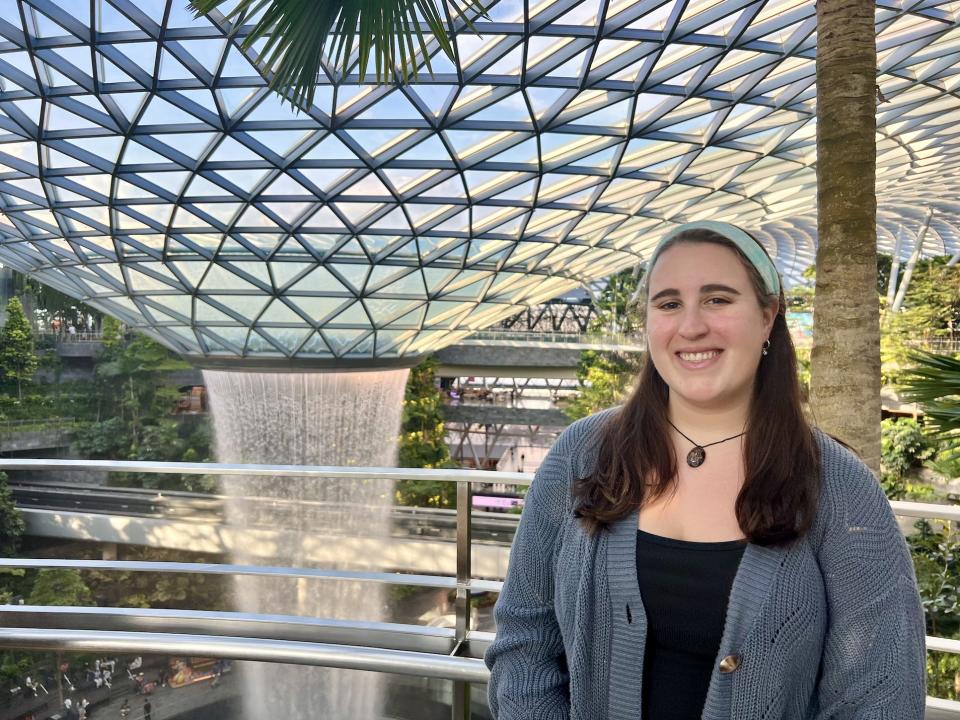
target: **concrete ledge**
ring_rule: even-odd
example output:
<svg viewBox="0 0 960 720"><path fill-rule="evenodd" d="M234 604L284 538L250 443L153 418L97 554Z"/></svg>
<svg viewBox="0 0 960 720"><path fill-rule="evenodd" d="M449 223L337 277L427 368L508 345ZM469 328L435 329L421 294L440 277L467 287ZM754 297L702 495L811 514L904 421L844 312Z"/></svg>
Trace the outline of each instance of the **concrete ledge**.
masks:
<svg viewBox="0 0 960 720"><path fill-rule="evenodd" d="M461 404L457 405L443 405L440 410L445 422L492 424L535 425L551 427L565 427L572 422L562 411L556 408L517 408L492 404L488 405Z"/></svg>
<svg viewBox="0 0 960 720"><path fill-rule="evenodd" d="M181 522L147 518L33 509L21 509L27 527L25 535L84 541L123 544L229 555L235 548L242 547L245 554L264 560L274 560L284 548L301 548L306 562L329 567L347 566L352 569L382 572L404 572L450 576L456 576L456 544L452 541L391 537L386 539L349 537L257 528L240 528L217 523ZM472 550L473 578L503 581L507 570L510 548L503 545L474 543Z"/></svg>

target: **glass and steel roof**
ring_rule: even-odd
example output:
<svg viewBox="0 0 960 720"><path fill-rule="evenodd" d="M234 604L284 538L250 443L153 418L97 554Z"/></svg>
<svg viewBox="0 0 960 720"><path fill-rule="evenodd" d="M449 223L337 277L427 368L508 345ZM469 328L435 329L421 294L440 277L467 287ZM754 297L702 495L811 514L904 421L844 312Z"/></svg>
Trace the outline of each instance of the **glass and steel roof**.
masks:
<svg viewBox="0 0 960 720"><path fill-rule="evenodd" d="M815 242L814 6L812 1L500 0L476 26L482 35L458 34L456 64L439 53L412 84L374 87L330 68L308 113L297 113L264 86L256 50L243 54L220 17L194 19L182 0L10 0L0 4L0 261L139 327L183 354L209 357L384 358L428 352L537 302L639 261L671 223L708 217L738 222L758 232L789 282L813 262ZM957 212L960 207L960 35L957 3L881 1L876 10L881 91L887 102L878 105L880 244L889 253L899 232L905 256L929 206L934 210L926 247L932 252L958 252Z"/></svg>

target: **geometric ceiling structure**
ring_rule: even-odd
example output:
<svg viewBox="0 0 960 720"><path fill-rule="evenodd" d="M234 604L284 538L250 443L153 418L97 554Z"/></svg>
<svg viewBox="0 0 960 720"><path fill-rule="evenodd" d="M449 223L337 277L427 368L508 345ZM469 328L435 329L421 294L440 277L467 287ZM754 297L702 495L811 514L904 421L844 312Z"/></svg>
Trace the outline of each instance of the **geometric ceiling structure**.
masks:
<svg viewBox="0 0 960 720"><path fill-rule="evenodd" d="M441 347L522 309L642 260L672 223L707 218L733 221L757 232L788 282L797 283L815 253L815 18L812 0L493 1L487 18L457 36L455 64L436 49L431 67L408 85L360 85L355 63L347 76L327 67L309 112L296 112L265 87L256 47L244 54L220 14L195 20L183 0L4 0L0 10L0 261L116 316L188 357L212 359L255 358L358 361L418 355ZM899 233L903 255L932 208L927 247L936 254L960 251L960 25L956 3L884 1L877 5L879 84L887 102L878 106L878 234L881 248L891 253Z"/></svg>

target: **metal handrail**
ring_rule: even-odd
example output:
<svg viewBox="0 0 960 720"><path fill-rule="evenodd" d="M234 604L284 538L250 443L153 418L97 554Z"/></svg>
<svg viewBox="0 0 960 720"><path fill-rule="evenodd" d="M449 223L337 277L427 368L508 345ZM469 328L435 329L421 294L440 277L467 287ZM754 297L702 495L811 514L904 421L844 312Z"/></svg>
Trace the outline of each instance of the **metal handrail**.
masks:
<svg viewBox="0 0 960 720"><path fill-rule="evenodd" d="M97 631L105 633L122 632L145 632L186 635L255 638L269 640L312 642L427 653L480 659L494 637L494 632L468 631L469 643L460 643L453 628L370 621L340 620L326 618L226 611L211 611L120 607L116 608L77 606L15 606L0 606L0 628L31 628Z"/></svg>
<svg viewBox="0 0 960 720"><path fill-rule="evenodd" d="M81 570L93 570L224 575L264 576L290 578L308 578L330 580L344 580L448 589L455 589L459 586L456 578L442 576L338 570L319 568L294 568L273 566L147 561L45 559L24 558L0 558L0 568L65 568ZM477 592L500 592L503 582L468 578L462 581L470 589Z"/></svg>
<svg viewBox="0 0 960 720"><path fill-rule="evenodd" d="M454 647L449 656L377 647L296 641L273 638L227 637L157 632L135 632L105 629L91 631L70 629L0 628L0 647L71 651L142 652L143 646L159 652L316 665L453 679L454 683L453 716L455 720L470 717L470 682L487 682L486 669L477 658L462 657L471 653L469 643L483 644L482 634L469 629L471 597L475 592L498 591L501 584L471 578L471 491L474 484L506 483L527 486L534 477L530 474L468 470L388 468L354 468L311 466L76 460L35 460L0 458L0 469L63 470L100 470L122 472L233 475L303 478L372 478L402 480L425 479L457 483L457 579L387 573L364 573L302 568L118 561L79 561L30 559L0 560L0 567L79 567L140 571L246 574L355 580L449 588L456 589ZM894 500L890 505L896 515L960 521L960 507ZM960 641L928 636L927 647L932 651L960 654ZM926 706L960 717L960 703L929 697ZM371 624L354 632L387 632L390 624ZM251 622L254 616L239 613L222 615L237 623ZM77 608L52 611L64 615ZM100 609L103 617L117 609Z"/></svg>
<svg viewBox="0 0 960 720"><path fill-rule="evenodd" d="M113 632L61 629L29 628L0 628L0 647L47 651L142 654L145 648L152 654L181 655L320 666L449 679L462 683L487 683L488 673L481 660L408 651L321 643L253 638L143 632Z"/></svg>
<svg viewBox="0 0 960 720"><path fill-rule="evenodd" d="M292 477L422 480L457 482L465 482L473 484L505 483L519 485L529 485L533 478L531 473L497 472L474 470L391 468L248 464L139 461L116 461L69 459L32 459L0 458L0 470L46 470L55 471L78 470L98 470L110 472L130 472L160 474Z"/></svg>

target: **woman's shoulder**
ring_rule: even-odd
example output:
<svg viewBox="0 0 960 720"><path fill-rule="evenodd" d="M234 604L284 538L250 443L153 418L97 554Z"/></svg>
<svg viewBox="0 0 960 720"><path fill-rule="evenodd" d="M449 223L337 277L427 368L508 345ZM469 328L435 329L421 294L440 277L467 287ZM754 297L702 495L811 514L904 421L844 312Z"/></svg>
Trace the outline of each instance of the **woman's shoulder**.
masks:
<svg viewBox="0 0 960 720"><path fill-rule="evenodd" d="M617 406L593 414L575 421L564 429L551 449L558 454L567 455L573 455L595 446L599 441L606 427L619 412L621 408Z"/></svg>
<svg viewBox="0 0 960 720"><path fill-rule="evenodd" d="M888 501L875 475L853 451L822 430L815 428L814 433L820 453L821 479L821 505L834 518L857 519L857 524L869 525L871 520L885 524L886 517L891 513Z"/></svg>
<svg viewBox="0 0 960 720"><path fill-rule="evenodd" d="M607 425L615 416L619 408L611 408L577 420L565 428L555 442L540 466L532 483L528 499L538 503L545 502L562 510L570 504L570 485L575 478L588 476L595 460L596 449Z"/></svg>

